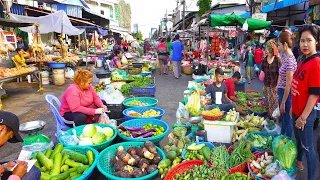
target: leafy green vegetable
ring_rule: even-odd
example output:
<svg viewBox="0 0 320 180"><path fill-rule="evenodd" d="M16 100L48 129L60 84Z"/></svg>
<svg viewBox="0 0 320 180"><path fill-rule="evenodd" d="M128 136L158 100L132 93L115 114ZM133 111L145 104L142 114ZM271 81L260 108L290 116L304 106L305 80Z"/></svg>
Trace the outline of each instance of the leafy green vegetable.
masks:
<svg viewBox="0 0 320 180"><path fill-rule="evenodd" d="M280 164L281 164L282 168L287 170L291 169L294 162L297 156L297 149L294 141L285 136L281 135L277 137L276 137L273 143L273 151L276 159L279 160Z"/></svg>
<svg viewBox="0 0 320 180"><path fill-rule="evenodd" d="M133 87L147 88L149 87L145 85L147 84L151 84L153 83L153 79L149 77L137 76L128 76L132 78L129 79L133 79L136 81L133 81L133 82L122 85L121 90L120 88L121 93L125 96L129 96L131 91Z"/></svg>
<svg viewBox="0 0 320 180"><path fill-rule="evenodd" d="M269 130L273 130L276 126L275 122L271 120L267 119L267 126Z"/></svg>
<svg viewBox="0 0 320 180"><path fill-rule="evenodd" d="M186 136L187 130L185 127L177 126L179 127L175 127L173 130L173 134L178 137L180 138L184 138Z"/></svg>
<svg viewBox="0 0 320 180"><path fill-rule="evenodd" d="M253 113L254 112L258 112L263 113L261 112L266 112L266 109L267 108L263 107L256 106L252 108Z"/></svg>
<svg viewBox="0 0 320 180"><path fill-rule="evenodd" d="M248 140L253 143L253 147L254 147L265 150L270 149L271 149L272 145L273 138L271 137L273 136L267 136L256 134L251 134L249 139Z"/></svg>

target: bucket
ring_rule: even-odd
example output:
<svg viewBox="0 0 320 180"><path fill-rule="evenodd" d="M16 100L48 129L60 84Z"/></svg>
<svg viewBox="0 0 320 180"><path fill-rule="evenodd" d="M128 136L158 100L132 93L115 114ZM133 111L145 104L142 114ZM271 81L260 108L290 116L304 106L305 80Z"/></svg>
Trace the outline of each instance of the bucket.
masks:
<svg viewBox="0 0 320 180"><path fill-rule="evenodd" d="M42 74L42 84L44 85L48 85L49 83L49 72L47 71L43 71Z"/></svg>
<svg viewBox="0 0 320 180"><path fill-rule="evenodd" d="M51 70L53 71L53 81L54 85L59 86L61 86L65 84L65 69L55 69Z"/></svg>
<svg viewBox="0 0 320 180"><path fill-rule="evenodd" d="M101 59L97 59L96 62L96 67L98 68L102 67L103 61Z"/></svg>

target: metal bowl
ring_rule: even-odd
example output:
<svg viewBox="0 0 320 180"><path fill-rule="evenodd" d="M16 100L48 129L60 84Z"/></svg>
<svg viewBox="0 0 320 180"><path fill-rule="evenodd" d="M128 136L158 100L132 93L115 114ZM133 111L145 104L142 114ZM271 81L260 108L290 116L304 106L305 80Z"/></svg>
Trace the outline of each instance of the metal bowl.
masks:
<svg viewBox="0 0 320 180"><path fill-rule="evenodd" d="M189 123L193 124L197 124L201 122L202 118L203 117L199 116L197 117L193 117L189 118Z"/></svg>
<svg viewBox="0 0 320 180"><path fill-rule="evenodd" d="M46 123L46 122L41 120L37 120L35 121L27 122L20 125L19 130L21 132L28 134L37 132L43 129Z"/></svg>

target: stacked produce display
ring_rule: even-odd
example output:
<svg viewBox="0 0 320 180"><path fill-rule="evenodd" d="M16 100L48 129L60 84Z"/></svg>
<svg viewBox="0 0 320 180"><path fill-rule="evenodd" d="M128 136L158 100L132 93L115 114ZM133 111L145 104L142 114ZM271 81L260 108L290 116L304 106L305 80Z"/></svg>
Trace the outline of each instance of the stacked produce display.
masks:
<svg viewBox="0 0 320 180"><path fill-rule="evenodd" d="M8 68L0 67L0 79L4 78L8 78L17 76L30 73L37 70L37 68L35 67L29 66L31 67L22 67L18 69L19 68Z"/></svg>

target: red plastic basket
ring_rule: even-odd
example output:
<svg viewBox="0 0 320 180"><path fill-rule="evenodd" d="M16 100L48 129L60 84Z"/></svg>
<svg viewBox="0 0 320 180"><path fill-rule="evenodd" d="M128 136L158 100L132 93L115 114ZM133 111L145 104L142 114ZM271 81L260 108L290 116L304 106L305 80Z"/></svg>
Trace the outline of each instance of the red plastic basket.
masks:
<svg viewBox="0 0 320 180"><path fill-rule="evenodd" d="M229 169L228 173L231 174L238 172L243 173L241 172L246 172L247 170L247 162L242 163L244 164L240 164L236 166ZM232 145L228 148L228 153L231 154L235 147L236 146Z"/></svg>
<svg viewBox="0 0 320 180"><path fill-rule="evenodd" d="M264 105L264 101L263 101L259 99L260 100L248 100L247 103L248 106L263 106ZM260 102L260 104L258 105L254 105L250 102L255 102L253 101Z"/></svg>
<svg viewBox="0 0 320 180"><path fill-rule="evenodd" d="M255 92L256 93L260 93L258 91L254 90L247 90L246 92L247 94Z"/></svg>
<svg viewBox="0 0 320 180"><path fill-rule="evenodd" d="M164 180L173 180L175 178L176 174L180 174L180 175L190 170L195 166L197 165L199 166L203 164L205 162L202 160L190 160L179 164L170 170L167 175L166 175Z"/></svg>
<svg viewBox="0 0 320 180"><path fill-rule="evenodd" d="M202 112L201 115L205 120L210 120L214 121L219 120L224 116L224 113L221 114L223 115L217 116L212 116L204 115Z"/></svg>

